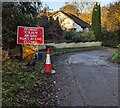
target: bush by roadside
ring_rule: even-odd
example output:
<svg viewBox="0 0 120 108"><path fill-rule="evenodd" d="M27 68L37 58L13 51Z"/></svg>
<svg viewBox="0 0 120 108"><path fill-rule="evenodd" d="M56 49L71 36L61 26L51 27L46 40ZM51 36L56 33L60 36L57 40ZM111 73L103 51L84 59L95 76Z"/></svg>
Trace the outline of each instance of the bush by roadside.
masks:
<svg viewBox="0 0 120 108"><path fill-rule="evenodd" d="M76 42L74 43L81 42L88 42L95 41L95 36L92 31L87 32L83 32L69 31L64 31L63 34L64 39L65 38L67 42Z"/></svg>
<svg viewBox="0 0 120 108"><path fill-rule="evenodd" d="M112 31L114 32L109 32L105 30L104 32L103 30L102 36L103 46L116 48L117 46L120 42L120 36L119 38L120 34L119 36L120 30Z"/></svg>
<svg viewBox="0 0 120 108"><path fill-rule="evenodd" d="M89 42L97 40L96 39L94 33L91 31L87 32L82 32L80 33L82 37L85 37L85 41Z"/></svg>
<svg viewBox="0 0 120 108"><path fill-rule="evenodd" d="M119 43L117 51L113 54L111 59L112 61L112 62L116 63L120 63L120 45Z"/></svg>

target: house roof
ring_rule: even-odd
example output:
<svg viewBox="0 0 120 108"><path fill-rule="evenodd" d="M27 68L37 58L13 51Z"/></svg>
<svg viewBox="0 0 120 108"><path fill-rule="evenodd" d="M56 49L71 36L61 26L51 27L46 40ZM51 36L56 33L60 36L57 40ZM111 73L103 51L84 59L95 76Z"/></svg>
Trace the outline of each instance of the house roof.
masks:
<svg viewBox="0 0 120 108"><path fill-rule="evenodd" d="M60 12L61 12L70 18L76 23L82 27L82 28L86 28L86 27L90 26L90 25L81 19L72 14L63 12L64 11L58 11L57 13ZM55 14L56 14L56 13L55 13Z"/></svg>

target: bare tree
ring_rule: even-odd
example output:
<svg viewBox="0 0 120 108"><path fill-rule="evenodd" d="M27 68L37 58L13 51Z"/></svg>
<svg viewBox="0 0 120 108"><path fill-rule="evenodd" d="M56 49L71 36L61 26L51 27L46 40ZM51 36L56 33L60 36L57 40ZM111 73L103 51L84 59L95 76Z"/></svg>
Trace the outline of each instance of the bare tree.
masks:
<svg viewBox="0 0 120 108"><path fill-rule="evenodd" d="M81 0L72 0L72 4L76 5L78 9L79 13L83 14L81 13L87 13L92 12L93 6L95 3L93 2L84 2Z"/></svg>

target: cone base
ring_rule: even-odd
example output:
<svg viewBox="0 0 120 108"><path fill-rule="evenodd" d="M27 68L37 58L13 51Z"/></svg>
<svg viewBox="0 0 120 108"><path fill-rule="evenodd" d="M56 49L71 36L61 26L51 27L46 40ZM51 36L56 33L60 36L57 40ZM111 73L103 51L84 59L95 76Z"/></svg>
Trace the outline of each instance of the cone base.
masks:
<svg viewBox="0 0 120 108"><path fill-rule="evenodd" d="M52 72L44 72L44 70L42 70L41 73L44 74L48 74L52 75L56 73L55 70L52 70Z"/></svg>

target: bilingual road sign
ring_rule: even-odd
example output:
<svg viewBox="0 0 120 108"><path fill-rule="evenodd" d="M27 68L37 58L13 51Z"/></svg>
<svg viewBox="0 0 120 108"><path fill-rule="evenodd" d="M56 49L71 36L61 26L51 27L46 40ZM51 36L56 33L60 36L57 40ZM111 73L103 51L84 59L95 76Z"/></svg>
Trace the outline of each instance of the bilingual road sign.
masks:
<svg viewBox="0 0 120 108"><path fill-rule="evenodd" d="M42 27L30 27L18 26L17 31L17 44L29 44L36 45L40 45L44 44L44 28Z"/></svg>

